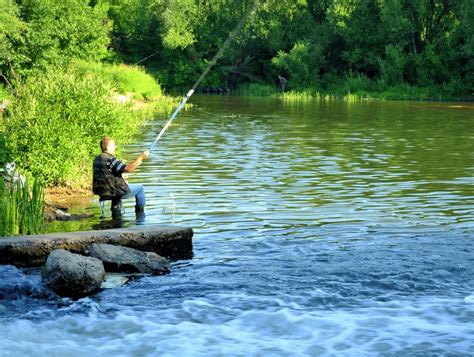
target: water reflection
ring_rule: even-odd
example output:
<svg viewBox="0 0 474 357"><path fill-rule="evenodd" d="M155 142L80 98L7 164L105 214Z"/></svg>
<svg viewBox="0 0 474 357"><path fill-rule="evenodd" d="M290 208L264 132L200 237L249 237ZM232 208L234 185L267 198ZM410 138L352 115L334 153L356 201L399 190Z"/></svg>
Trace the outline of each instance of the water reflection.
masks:
<svg viewBox="0 0 474 357"><path fill-rule="evenodd" d="M474 177L474 145L473 104L454 109L448 104L386 102L285 104L277 100L227 97L193 97L196 108L181 114L149 158L129 180L144 183L147 194L147 215L143 224L179 224L194 228L194 259L174 264L170 276L141 278L119 289L110 289L93 298L64 306L43 306L32 299L5 307L5 315L24 317L0 326L2 351L29 355L56 347L65 354L116 355L152 355L173 352L178 355L446 355L472 355L474 272ZM157 134L152 123L134 145L125 148L124 158L135 157ZM93 203L94 219L80 223L84 229L119 224L108 219L99 221L100 207ZM125 211L120 225L136 225L133 200L124 200Z"/></svg>
<svg viewBox="0 0 474 357"><path fill-rule="evenodd" d="M214 231L230 230L242 226L281 226L286 221L319 225L347 221L371 226L381 224L431 225L472 222L473 172L474 126L472 122L473 104L462 104L462 110L449 104L375 101L355 103L334 102L286 104L274 99L226 97L193 97L195 109L182 113L141 168L129 178L131 182L144 183L147 194L147 217L143 224L169 223L205 226ZM155 138L159 125L151 123L136 143L125 148L124 158L133 157ZM124 220L133 220L133 203L127 202Z"/></svg>

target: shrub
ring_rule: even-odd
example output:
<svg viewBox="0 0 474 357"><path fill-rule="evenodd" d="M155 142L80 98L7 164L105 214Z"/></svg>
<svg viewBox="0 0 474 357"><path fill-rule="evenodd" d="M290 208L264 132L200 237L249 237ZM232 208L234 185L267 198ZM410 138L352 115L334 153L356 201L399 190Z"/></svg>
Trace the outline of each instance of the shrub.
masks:
<svg viewBox="0 0 474 357"><path fill-rule="evenodd" d="M250 83L252 84L248 84L240 86L238 90L236 92L237 95L254 96L269 96L274 94L277 93L277 88L273 86L265 84L264 84Z"/></svg>
<svg viewBox="0 0 474 357"><path fill-rule="evenodd" d="M138 66L102 64L98 63L79 62L78 66L81 71L85 73L93 73L101 76L114 85L119 93L124 94L133 93L134 97L137 98L153 99L162 95L161 87L155 79Z"/></svg>
<svg viewBox="0 0 474 357"><path fill-rule="evenodd" d="M271 62L279 71L288 75L290 83L288 84L293 88L304 88L313 85L318 77L318 73L323 59L320 47L306 43L297 43L289 52L279 51L276 57L273 58Z"/></svg>
<svg viewBox="0 0 474 357"><path fill-rule="evenodd" d="M84 74L75 65L64 68L52 68L43 74L30 77L16 88L17 96L13 101L5 119L6 142L11 150L12 158L22 170L30 173L35 177L41 178L48 185L84 186L89 180L91 172L91 161L98 151L98 142L103 135L112 136L120 144L129 141L139 128L143 117L131 111L130 106L116 103L111 98L113 87L102 75L95 73Z"/></svg>
<svg viewBox="0 0 474 357"><path fill-rule="evenodd" d="M41 73L51 65L59 65L72 59L81 59L89 61L101 60L109 55L108 46L110 42L109 34L112 24L107 17L107 4L98 4L93 7L89 5L90 1L84 0L18 0L19 6L9 5L4 15L0 15L2 19L6 17L6 35L0 58L0 68L12 82L16 78L11 69L22 78L32 73ZM2 35L2 27L0 24L0 46ZM5 3L14 3L11 0Z"/></svg>

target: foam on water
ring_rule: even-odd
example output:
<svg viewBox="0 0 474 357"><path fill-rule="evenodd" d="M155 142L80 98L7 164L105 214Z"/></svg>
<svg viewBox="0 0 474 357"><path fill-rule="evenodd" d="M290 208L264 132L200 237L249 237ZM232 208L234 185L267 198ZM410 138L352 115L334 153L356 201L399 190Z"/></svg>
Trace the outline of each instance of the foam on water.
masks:
<svg viewBox="0 0 474 357"><path fill-rule="evenodd" d="M109 306L114 312L101 312L108 307L89 301L88 314L72 314L45 321L15 320L0 325L2 353L6 355L24 356L28 355L71 356L98 355L105 356L128 355L185 355L189 356L254 355L348 355L353 356L381 354L385 355L444 354L469 355L474 353L474 345L472 341L474 309L472 305L467 306L462 299L451 300L426 297L422 299L373 303L367 301L358 307L342 309L313 309L283 300L253 296L216 294L205 299L186 300L166 310L133 309L122 306ZM230 301L229 306L225 306L225 301Z"/></svg>

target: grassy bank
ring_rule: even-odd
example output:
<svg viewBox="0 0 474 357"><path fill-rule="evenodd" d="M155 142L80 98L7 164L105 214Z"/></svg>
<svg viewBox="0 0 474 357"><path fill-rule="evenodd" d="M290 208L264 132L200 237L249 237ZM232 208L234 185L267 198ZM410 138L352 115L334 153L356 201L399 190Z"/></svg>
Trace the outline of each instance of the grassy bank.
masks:
<svg viewBox="0 0 474 357"><path fill-rule="evenodd" d="M157 116L164 116L176 106L176 99L164 96L158 83L142 69L134 66L93 64L79 62L65 66L53 68L41 74L29 77L23 82L16 85L15 89L16 95L12 100L0 122L2 137L0 141L0 164L7 162L15 162L22 173L42 180L47 187L89 187L91 179L91 164L93 157L99 153L98 142L103 135L112 136L120 146L132 141L145 121Z"/></svg>
<svg viewBox="0 0 474 357"><path fill-rule="evenodd" d="M284 92L280 88L271 85L253 84L242 86L234 93L238 95L249 96L271 96L280 98L286 101L329 101L337 99L341 99L350 102L369 99L392 100L449 101L474 101L474 93L470 95L468 94L456 95L456 88L444 87L416 87L406 84L402 84L394 86L387 86L382 83L365 80L354 81L353 80L319 88L318 87L299 89L290 89Z"/></svg>

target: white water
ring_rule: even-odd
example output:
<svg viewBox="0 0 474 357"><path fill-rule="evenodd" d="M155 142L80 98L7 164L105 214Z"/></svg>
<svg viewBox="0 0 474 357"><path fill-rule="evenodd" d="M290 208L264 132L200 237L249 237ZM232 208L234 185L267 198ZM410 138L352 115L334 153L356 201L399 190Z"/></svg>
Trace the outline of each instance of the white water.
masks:
<svg viewBox="0 0 474 357"><path fill-rule="evenodd" d="M331 310L313 309L276 298L241 295L217 295L204 299L186 300L179 304L154 311L137 307L133 309L116 306L119 312L102 313L100 303L82 300L80 310L87 309L87 316L69 315L46 321L36 322L22 319L4 324L0 327L2 355L28 356L33 355L64 356L113 356L122 355L139 356L150 355L171 356L270 355L287 356L344 355L353 356L376 355L411 355L417 353L436 354L472 355L474 351L473 334L474 304L468 305L461 300L443 300L428 297L415 300L395 301L374 303L368 301L360 307Z"/></svg>

